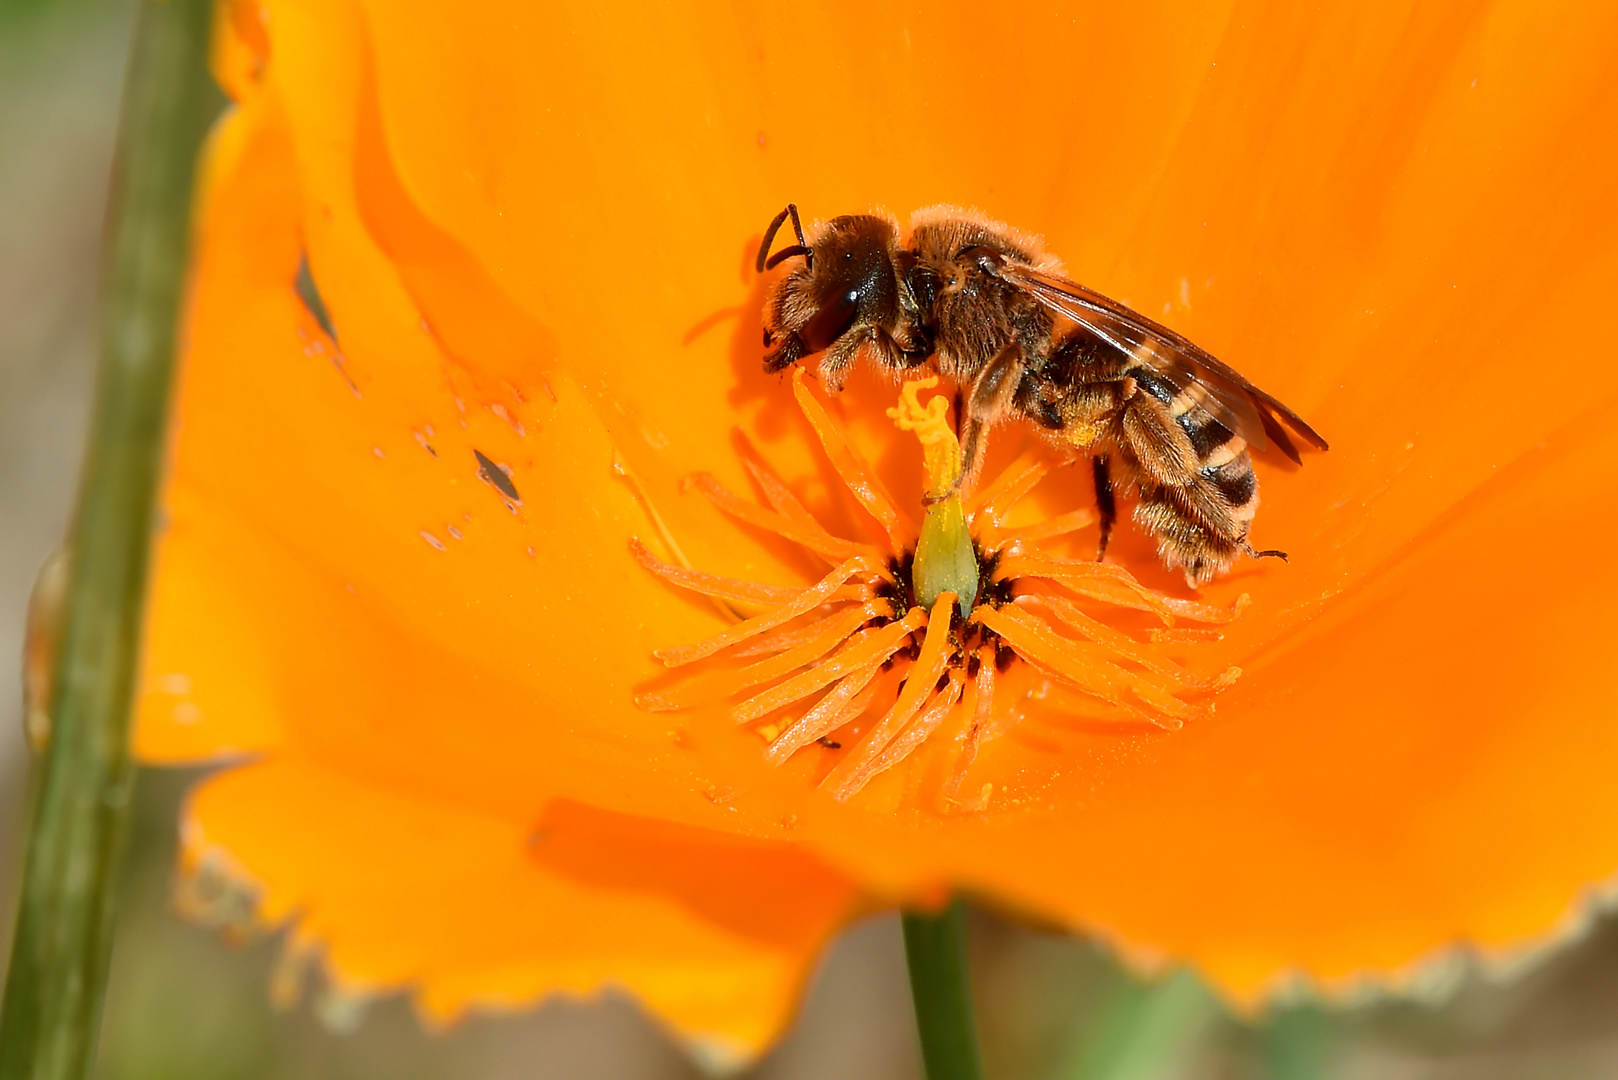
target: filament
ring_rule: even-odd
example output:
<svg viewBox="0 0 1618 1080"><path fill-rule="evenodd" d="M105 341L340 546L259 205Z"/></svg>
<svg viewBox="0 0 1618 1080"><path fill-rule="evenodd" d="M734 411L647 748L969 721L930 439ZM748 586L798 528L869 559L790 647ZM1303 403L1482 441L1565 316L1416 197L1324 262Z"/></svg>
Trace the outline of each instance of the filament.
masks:
<svg viewBox="0 0 1618 1080"><path fill-rule="evenodd" d="M682 666L711 655L728 645L748 639L805 614L824 603L850 578L858 574L872 572L872 561L863 555L845 561L819 582L785 604L727 627L718 634L696 644L655 651L654 655L668 667Z"/></svg>
<svg viewBox="0 0 1618 1080"><path fill-rule="evenodd" d="M711 574L662 561L652 554L637 537L630 540L630 552L647 569L680 587L709 596L748 604L775 605L789 602L806 591L803 586L782 586L743 581Z"/></svg>
<svg viewBox="0 0 1618 1080"><path fill-rule="evenodd" d="M916 527L898 507L866 463L849 444L843 431L830 417L808 387L803 369L798 367L793 374L793 390L798 404L814 431L831 464L860 505L877 520L887 534L894 550L905 550L915 542Z"/></svg>
<svg viewBox="0 0 1618 1080"><path fill-rule="evenodd" d="M735 706L731 711L731 717L737 724L750 722L815 692L853 671L870 664L884 661L900 648L906 638L926 621L926 615L918 608L911 611L905 618L878 628L862 631L851 639L845 647L825 662Z"/></svg>

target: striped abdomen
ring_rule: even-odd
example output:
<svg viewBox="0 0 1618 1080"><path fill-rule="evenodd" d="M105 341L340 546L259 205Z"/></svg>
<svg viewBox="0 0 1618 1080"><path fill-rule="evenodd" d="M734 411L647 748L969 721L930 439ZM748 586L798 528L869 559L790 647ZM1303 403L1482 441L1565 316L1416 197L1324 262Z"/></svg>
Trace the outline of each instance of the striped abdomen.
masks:
<svg viewBox="0 0 1618 1080"><path fill-rule="evenodd" d="M1238 555L1248 551L1247 534L1258 504L1257 483L1245 440L1200 406L1208 392L1196 381L1177 391L1171 382L1147 368L1135 365L1124 370L1121 432L1116 440L1120 454L1131 467L1140 497L1133 516L1138 524L1156 538L1159 556L1168 566L1183 569L1193 587L1228 569Z"/></svg>

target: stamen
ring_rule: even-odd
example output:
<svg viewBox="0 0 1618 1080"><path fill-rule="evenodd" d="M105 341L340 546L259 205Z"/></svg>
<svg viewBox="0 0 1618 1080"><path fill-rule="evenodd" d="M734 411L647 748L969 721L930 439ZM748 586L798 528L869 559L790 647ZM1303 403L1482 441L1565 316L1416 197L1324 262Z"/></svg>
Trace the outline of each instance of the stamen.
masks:
<svg viewBox="0 0 1618 1080"><path fill-rule="evenodd" d="M1082 508L1036 524L1015 528L998 530L995 549L1004 549L1012 545L1027 545L1050 539L1084 529L1098 521L1098 515L1092 510Z"/></svg>
<svg viewBox="0 0 1618 1080"><path fill-rule="evenodd" d="M705 595L747 604L775 605L789 602L804 593L804 587L782 586L750 582L715 575L662 561L652 554L638 538L631 538L630 549L635 558L649 570L678 586Z"/></svg>
<svg viewBox="0 0 1618 1080"><path fill-rule="evenodd" d="M1153 715L1142 706L1126 703L1120 708L1059 681L1052 683L1041 698L1041 730L1047 733L1082 733L1100 731L1119 732L1143 725L1162 731L1177 731L1181 726L1180 721ZM1025 730L1017 734L1028 736L1033 734Z"/></svg>
<svg viewBox="0 0 1618 1080"><path fill-rule="evenodd" d="M774 533L830 558L839 559L855 555L877 556L878 549L872 545L854 542L832 536L817 524L812 528L806 527L778 512L765 509L742 499L729 492L710 473L696 473L686 478L686 483L699 489L722 511L748 524Z"/></svg>
<svg viewBox="0 0 1618 1080"><path fill-rule="evenodd" d="M1242 592L1229 608L1199 601L1170 597L1162 597L1164 605L1176 615L1196 621L1211 624L1228 624L1238 619L1251 601L1250 595Z"/></svg>
<svg viewBox="0 0 1618 1080"><path fill-rule="evenodd" d="M772 508L801 528L832 539L837 540L807 510L779 477L762 464L748 458L745 463L759 485Z"/></svg>
<svg viewBox="0 0 1618 1080"><path fill-rule="evenodd" d="M764 756L773 764L780 765L798 750L830 734L862 714L869 706L880 685L874 681L886 660L885 656L881 661L869 665L846 676L801 718L783 730L767 748Z"/></svg>
<svg viewBox="0 0 1618 1080"><path fill-rule="evenodd" d="M1060 596L1044 593L1030 593L1016 599L1015 604L1039 603L1048 608L1061 622L1082 634L1091 641L1148 670L1168 678L1188 688L1203 690L1221 689L1233 683L1241 674L1240 668L1230 667L1212 679L1195 676L1167 658L1159 655L1119 630L1105 624L1086 613L1070 601Z"/></svg>
<svg viewBox="0 0 1618 1080"><path fill-rule="evenodd" d="M925 622L927 615L917 607L901 620L861 632L850 639L847 645L825 662L786 681L769 690L734 707L730 715L737 724L748 723L817 691L851 672L874 663L880 664L895 653L909 636Z"/></svg>
<svg viewBox="0 0 1618 1080"><path fill-rule="evenodd" d="M1154 643L1183 644L1197 644L1222 641L1224 637L1222 631L1200 628L1149 628L1147 632L1148 638Z"/></svg>
<svg viewBox="0 0 1618 1080"><path fill-rule="evenodd" d="M978 668L973 685L973 708L962 731L950 741L955 751L953 767L940 792L941 810L964 809L959 798L959 792L984 736L990 725L997 674L994 646L984 645L976 651Z"/></svg>
<svg viewBox="0 0 1618 1080"><path fill-rule="evenodd" d="M1091 695L1124 708L1133 708L1124 692L1127 688L1136 698L1164 715L1150 717L1161 726L1179 728L1181 719L1205 716L1207 711L1181 701L1146 678L1121 668L1107 659L1097 646L1060 637L1046 624L1017 607L991 608L984 606L974 612L974 619L1001 636L1020 656L1072 683Z"/></svg>
<svg viewBox="0 0 1618 1080"><path fill-rule="evenodd" d="M615 449L611 466L614 475L625 483L649 520L666 550L673 555L680 568L691 570L691 564L648 492L645 485ZM707 594L714 597L721 614L733 618L739 618L740 614L726 604L723 597L712 594Z"/></svg>
<svg viewBox="0 0 1618 1080"><path fill-rule="evenodd" d="M860 777L857 786L852 786L847 794L852 795L878 775L901 762L927 739L959 702L962 694L964 677L959 669L951 669L948 674L948 685L934 694L925 708L876 758Z"/></svg>
<svg viewBox="0 0 1618 1080"><path fill-rule="evenodd" d="M678 667L712 655L724 647L755 636L807 613L824 603L851 577L873 571L872 561L864 556L858 556L841 564L813 587L806 589L791 601L772 610L731 625L716 635L696 644L659 650L653 654L667 667Z"/></svg>
<svg viewBox="0 0 1618 1080"><path fill-rule="evenodd" d="M770 655L793 648L815 637L823 620L795 626L789 626L748 642L730 647L727 655L734 658ZM843 599L857 599L863 602L873 599L869 586L845 586L836 592L823 608L828 611L832 605ZM860 590L860 595L841 596L842 592L850 594L852 590Z"/></svg>
<svg viewBox="0 0 1618 1080"><path fill-rule="evenodd" d="M804 526L824 531L817 519L812 516L780 478L763 464L750 458L745 463L750 472L763 490L772 508L786 517Z"/></svg>
<svg viewBox="0 0 1618 1080"><path fill-rule="evenodd" d="M819 621L823 632L797 648L737 670L706 673L662 692L647 693L639 697L638 704L649 711L670 711L724 698L777 678L817 660L846 641L856 628L873 618L873 608L867 607L843 611Z"/></svg>
<svg viewBox="0 0 1618 1080"><path fill-rule="evenodd" d="M979 490L965 502L965 510L969 516L975 517L987 514L992 517L1027 494L1048 472L1050 467L1043 455L1031 448L1026 450L992 482Z"/></svg>
<svg viewBox="0 0 1618 1080"><path fill-rule="evenodd" d="M855 498L881 525L886 532L895 551L907 550L915 541L915 525L897 507L894 501L864 461L849 445L845 435L808 388L804 371L800 366L793 371L793 388L797 403L814 430L831 464Z"/></svg>
<svg viewBox="0 0 1618 1080"><path fill-rule="evenodd" d="M917 660L892 708L852 751L832 771L821 786L840 802L858 791L870 777L870 769L886 747L919 710L948 665L950 654L951 609L955 603L955 594L945 593L939 596L927 618L927 628Z"/></svg>
<svg viewBox="0 0 1618 1080"><path fill-rule="evenodd" d="M1004 559L995 567L995 581L1029 577L1042 577L1060 582L1074 591L1107 602L1154 612L1167 624L1173 625L1175 612L1165 596L1145 587L1119 566L1087 560L1071 560L1035 555L1017 554Z"/></svg>

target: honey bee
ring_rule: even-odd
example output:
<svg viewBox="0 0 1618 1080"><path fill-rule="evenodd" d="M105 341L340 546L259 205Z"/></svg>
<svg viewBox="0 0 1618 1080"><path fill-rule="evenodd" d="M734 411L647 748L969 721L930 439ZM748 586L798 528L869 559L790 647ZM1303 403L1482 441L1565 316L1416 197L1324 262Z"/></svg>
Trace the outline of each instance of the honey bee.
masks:
<svg viewBox="0 0 1618 1080"><path fill-rule="evenodd" d="M860 356L894 373L930 363L960 388L963 477L976 468L987 429L1007 419L1027 420L1054 441L1091 456L1102 535L1098 558L1103 558L1116 516L1112 462L1121 470L1117 484L1138 494L1133 520L1156 540L1159 558L1195 587L1228 570L1238 556L1286 558L1281 551L1255 551L1247 540L1259 497L1251 453L1276 451L1302 464L1292 433L1314 448L1327 450L1327 442L1288 407L1176 332L1068 278L1038 239L965 210L940 205L914 214L907 243L893 218L877 214L839 216L818 226L806 237L795 205L787 205L766 230L756 263L761 273L789 259L801 259L771 290L764 309L764 368L773 372L820 353L819 374L829 389L838 390ZM770 254L776 234L790 217L798 243Z"/></svg>

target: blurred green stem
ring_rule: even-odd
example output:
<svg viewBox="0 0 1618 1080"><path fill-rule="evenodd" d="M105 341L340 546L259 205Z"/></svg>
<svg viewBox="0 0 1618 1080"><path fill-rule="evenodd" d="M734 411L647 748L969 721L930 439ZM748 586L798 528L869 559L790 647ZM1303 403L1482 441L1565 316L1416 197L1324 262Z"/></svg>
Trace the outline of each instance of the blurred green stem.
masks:
<svg viewBox="0 0 1618 1080"><path fill-rule="evenodd" d="M1056 1072L1064 1080L1165 1080L1170 1077L1194 1075L1208 1035L1223 1017L1218 1003L1191 974L1181 972L1154 986L1144 986L1120 973L1111 992L1079 1032L1068 1061Z"/></svg>
<svg viewBox="0 0 1618 1080"><path fill-rule="evenodd" d="M77 516L69 542L72 571L61 601L61 620L47 702L48 746L32 781L28 845L18 917L0 1022L0 1080L81 1080L92 1066L111 943L112 888L134 774L129 749L129 718L174 358L176 329L186 268L193 174L198 148L219 101L206 76L211 0L141 0L124 102L106 240L98 393Z"/></svg>
<svg viewBox="0 0 1618 1080"><path fill-rule="evenodd" d="M982 1074L966 956L964 903L958 899L937 916L908 913L903 916L904 936L918 1031L927 1080L981 1080Z"/></svg>
<svg viewBox="0 0 1618 1080"><path fill-rule="evenodd" d="M1269 1080L1316 1080L1329 1074L1333 1047L1331 1018L1318 1006L1306 1004L1293 1007L1273 1015L1266 1038L1267 1064L1266 1074Z"/></svg>

